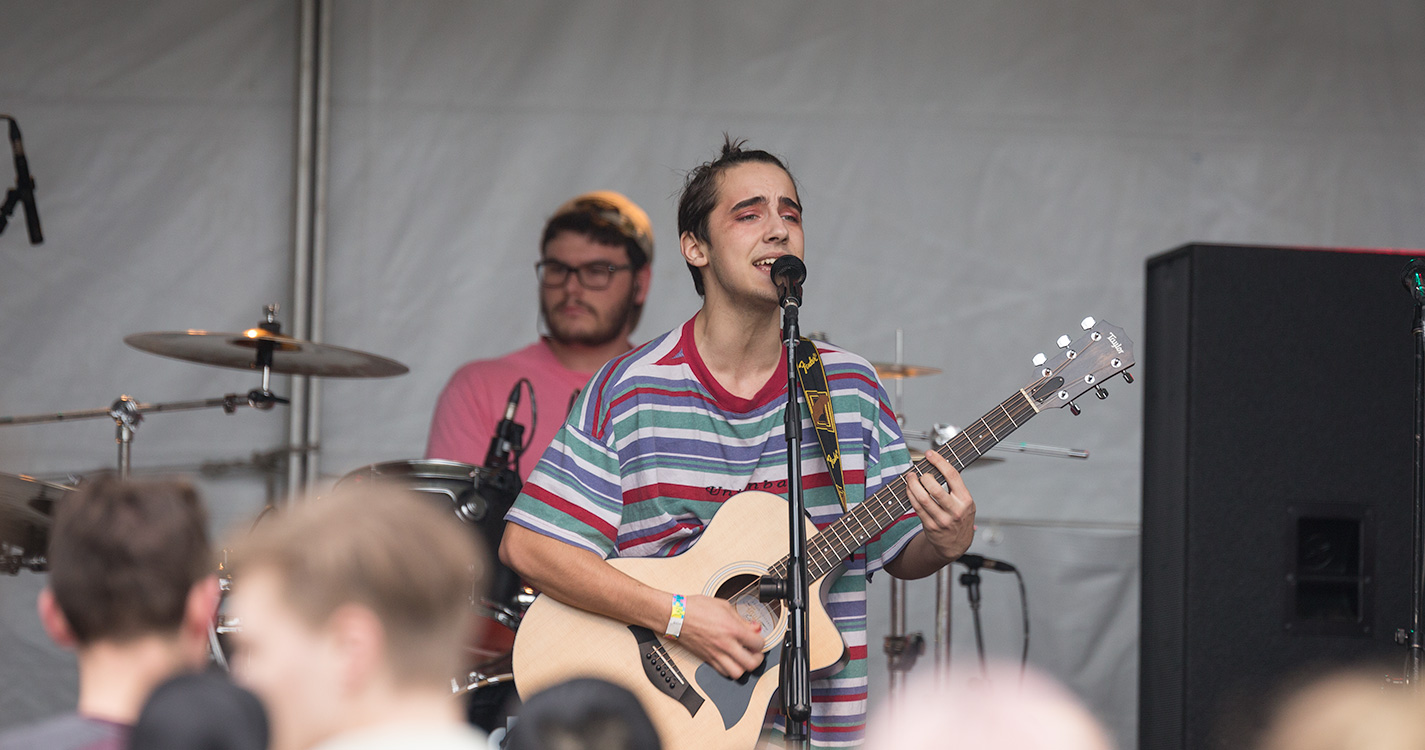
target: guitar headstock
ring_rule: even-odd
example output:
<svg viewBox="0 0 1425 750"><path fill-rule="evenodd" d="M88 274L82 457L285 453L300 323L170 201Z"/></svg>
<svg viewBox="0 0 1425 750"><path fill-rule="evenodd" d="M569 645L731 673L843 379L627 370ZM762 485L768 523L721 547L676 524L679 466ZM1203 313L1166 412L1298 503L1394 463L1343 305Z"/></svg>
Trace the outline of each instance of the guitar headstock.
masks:
<svg viewBox="0 0 1425 750"><path fill-rule="evenodd" d="M1074 400L1092 389L1100 400L1109 395L1103 385L1108 379L1121 375L1128 384L1133 382L1132 375L1126 371L1135 364L1133 345L1122 329L1105 321L1096 321L1090 317L1081 322L1084 333L1071 342L1066 334L1057 342L1060 349L1052 358L1041 353L1034 358L1034 365L1039 368L1037 378L1025 387L1024 391L1038 410L1068 406L1075 415L1080 412Z"/></svg>

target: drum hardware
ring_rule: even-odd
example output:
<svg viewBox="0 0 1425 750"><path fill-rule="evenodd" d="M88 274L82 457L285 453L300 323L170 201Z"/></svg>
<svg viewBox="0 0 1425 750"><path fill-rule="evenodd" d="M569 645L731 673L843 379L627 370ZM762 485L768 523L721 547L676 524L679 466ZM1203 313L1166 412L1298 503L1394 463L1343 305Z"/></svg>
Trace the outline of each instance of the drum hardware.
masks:
<svg viewBox="0 0 1425 750"><path fill-rule="evenodd" d="M901 363L897 361L896 363L876 362L870 363L882 380L896 380L941 374L944 370L934 367Z"/></svg>
<svg viewBox="0 0 1425 750"><path fill-rule="evenodd" d="M483 674L477 671L471 671L466 678L465 684L461 685L458 679L451 679L452 695L458 697L465 696L478 690L501 684L513 682L514 678L512 673L507 673L488 675Z"/></svg>
<svg viewBox="0 0 1425 750"><path fill-rule="evenodd" d="M134 435L146 414L216 408L230 415L243 405L264 411L289 401L270 391L272 373L332 377L387 377L405 373L409 370L399 362L356 350L299 340L283 334L276 318L278 304L264 307L264 320L255 328L239 333L217 333L198 330L142 333L125 337L125 343L143 351L171 358L234 369L257 370L261 372L260 387L245 394L230 394L210 399L162 403L142 403L125 394L107 408L0 418L0 426L51 423L107 418L115 421L119 476L127 478L131 472L131 447Z"/></svg>
<svg viewBox="0 0 1425 750"><path fill-rule="evenodd" d="M1085 459L1089 458L1089 451L1085 449L1053 446L1021 442L1022 443L1001 443L990 448L989 452L1026 454L1060 458ZM905 429L901 432L907 441L916 440L929 442L933 448L938 448L948 442L952 437L960 432L959 428L949 424L935 423L930 431L922 431ZM923 457L924 452L911 449L913 460ZM980 459L977 463L993 460L994 456ZM1000 458L996 462L1004 460Z"/></svg>
<svg viewBox="0 0 1425 750"><path fill-rule="evenodd" d="M516 496L518 490L496 480L501 473L488 468L447 460L424 459L389 461L365 466L348 473L335 483L334 491L371 482L383 482L434 500L480 534L493 558L489 593L471 591L471 605L478 615L480 626L467 650L476 671L483 674L508 672L515 631L536 594L494 556L502 537L505 515Z"/></svg>
<svg viewBox="0 0 1425 750"><path fill-rule="evenodd" d="M74 491L72 487L47 482L25 475L0 474L0 573L14 575L23 569L39 572L47 570L48 535L53 519L55 503Z"/></svg>

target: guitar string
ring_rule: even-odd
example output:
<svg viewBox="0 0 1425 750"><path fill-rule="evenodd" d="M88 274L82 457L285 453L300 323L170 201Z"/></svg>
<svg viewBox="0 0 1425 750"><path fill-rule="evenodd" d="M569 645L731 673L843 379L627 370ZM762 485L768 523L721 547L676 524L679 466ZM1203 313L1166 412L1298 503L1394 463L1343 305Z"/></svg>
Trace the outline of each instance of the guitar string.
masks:
<svg viewBox="0 0 1425 750"><path fill-rule="evenodd" d="M869 500L862 503L826 528L840 541L839 528L844 525L848 516L861 526L864 534L866 528L857 515L869 515L874 527L883 530L911 509L908 501L909 491L905 476L901 475L892 480L882 491L878 492ZM996 406L1005 413L1009 427L1005 433L1006 437L1039 412L1027 394L1043 386L1074 360L1069 357L1046 374ZM954 450L954 442L959 441L965 443L976 452L975 460L1004 439L996 433L987 420L991 414L986 414L974 423L982 424L991 436L988 447L982 450L969 435L969 430L963 430L936 450L947 450L957 471L961 470L972 462L962 461ZM815 560L816 574L812 573L809 566L808 577L815 581L830 572L830 560L827 556L831 549L820 541L827 535L823 531L808 541L809 546L814 548L807 551L809 563ZM769 575L785 578L791 556L786 556L769 568ZM920 476L923 468L927 468L939 476L943 477L925 457L911 464ZM750 595L760 585L760 581L749 584L728 598L735 599ZM889 505L887 498L895 498L895 507L888 515L883 523L877 514L879 508ZM1016 420L1006 404L1011 402L1016 410L1022 410L1023 421ZM695 658L686 648L678 644L677 649ZM845 555L837 554L834 559L838 561Z"/></svg>
<svg viewBox="0 0 1425 750"><path fill-rule="evenodd" d="M831 536L839 538L839 528L848 516L856 517L856 523L866 529L857 515L868 515L875 526L883 529L908 510L908 489L903 475L892 480L887 487L867 501L860 504L826 529L832 531ZM809 577L815 580L829 572L827 554L830 550L818 541L827 535L823 532L809 540L809 545L816 548L808 550L809 563L815 558L818 574L814 575L809 571ZM1015 421L1005 406L1005 402L1016 401L1016 407L1025 409L1024 416L1031 417L1036 413L1021 391L1016 393L997 407L1005 412L1011 428L1006 435L1025 422ZM955 459L953 463L959 463L958 470L969 464L961 462L950 446L959 439L975 449L977 458L986 452L975 445L968 431L961 431L941 448L949 448ZM892 511L884 523L876 514L879 507L887 505L882 495L895 498L896 510ZM768 569L770 575L785 577L789 558L784 557ZM754 581L732 595L732 599L752 595L759 583ZM921 459L911 465L919 473L922 467L927 468L939 475L927 459ZM993 438L992 444L1001 440L983 417L976 422L983 424ZM1042 377L1031 386L1023 390L1029 391L1040 386L1053 375ZM835 559L839 561L843 555L837 554Z"/></svg>

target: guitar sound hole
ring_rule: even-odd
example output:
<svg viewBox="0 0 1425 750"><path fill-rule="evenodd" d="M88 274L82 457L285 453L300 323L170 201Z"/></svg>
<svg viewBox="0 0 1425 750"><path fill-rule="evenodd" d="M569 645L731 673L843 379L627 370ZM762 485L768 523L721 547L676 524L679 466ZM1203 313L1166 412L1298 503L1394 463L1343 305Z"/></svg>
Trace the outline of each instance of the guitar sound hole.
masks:
<svg viewBox="0 0 1425 750"><path fill-rule="evenodd" d="M763 634L769 636L775 629L781 616L782 602L765 603L758 600L758 583L761 576L749 575L737 575L723 583L716 592L716 597L728 600L743 618L761 625Z"/></svg>

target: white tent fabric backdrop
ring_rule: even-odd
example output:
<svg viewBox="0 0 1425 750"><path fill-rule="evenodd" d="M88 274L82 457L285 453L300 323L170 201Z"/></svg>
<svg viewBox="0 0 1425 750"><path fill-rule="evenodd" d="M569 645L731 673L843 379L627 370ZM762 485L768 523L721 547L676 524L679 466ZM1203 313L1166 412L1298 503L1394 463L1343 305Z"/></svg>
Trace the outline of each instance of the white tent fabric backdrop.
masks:
<svg viewBox="0 0 1425 750"><path fill-rule="evenodd" d="M900 328L908 361L944 368L946 374L905 383L903 409L910 429L971 421L1033 375L1028 359L1089 314L1141 333L1144 258L1188 241L1419 247L1425 240L1425 2L1414 0L1135 3L1105 0L1058 3L942 2L499 2L342 0L335 9L326 341L400 359L412 373L396 379L324 383L320 467L329 478L374 461L420 456L435 395L458 364L519 348L537 333L532 266L542 221L564 198L599 187L624 191L652 215L658 249L641 339L682 323L698 305L676 250L675 203L684 170L714 155L724 131L785 156L802 186L809 272L803 325L873 359L891 359ZM31 249L19 221L0 236L1 414L23 414L104 406L124 392L148 401L200 398L254 388L253 375L154 358L123 346L122 336L145 330L248 328L266 303L290 298L296 8L286 1L153 0L138 4L1 1L0 108L22 124L48 242ZM1052 412L1014 438L1090 449L1088 462L1017 456L967 474L982 515L976 552L1012 561L1026 572L1034 633L1030 661L1078 691L1127 748L1136 745L1140 398L1132 386L1111 385L1108 401L1089 400L1081 418ZM134 447L138 469L199 471L218 530L240 530L268 494L262 471L227 465L282 445L284 416L249 411L152 416ZM31 611L38 575L0 578L0 727L63 709L73 698L72 662L47 645ZM0 471L58 476L113 464L112 424L0 428ZM984 616L992 654L1018 657L1019 605L1012 579L986 575ZM875 700L884 696L885 579L877 579L869 638ZM954 637L957 680L971 673L973 642L963 602L957 602ZM932 635L932 585L912 583L910 628Z"/></svg>

